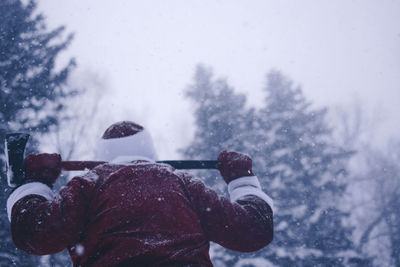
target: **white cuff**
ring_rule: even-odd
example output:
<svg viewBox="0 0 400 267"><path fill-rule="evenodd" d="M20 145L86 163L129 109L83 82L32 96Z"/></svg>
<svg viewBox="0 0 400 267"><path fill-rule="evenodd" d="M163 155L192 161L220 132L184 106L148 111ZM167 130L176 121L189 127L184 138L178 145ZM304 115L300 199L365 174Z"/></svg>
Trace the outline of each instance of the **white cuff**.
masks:
<svg viewBox="0 0 400 267"><path fill-rule="evenodd" d="M273 200L265 193L262 191L261 186L257 177L258 176L245 176L247 177L242 177L234 180L229 183L228 186L228 191L230 196L230 200L233 202L237 201L240 198L247 195L254 195L260 198L266 202L271 208L273 211L274 209L273 204Z"/></svg>
<svg viewBox="0 0 400 267"><path fill-rule="evenodd" d="M28 195L39 195L44 197L48 200L52 199L54 195L50 187L40 182L32 182L23 185L17 188L9 197L7 201L7 211L9 220L11 223L11 215L12 209L15 203L19 200Z"/></svg>

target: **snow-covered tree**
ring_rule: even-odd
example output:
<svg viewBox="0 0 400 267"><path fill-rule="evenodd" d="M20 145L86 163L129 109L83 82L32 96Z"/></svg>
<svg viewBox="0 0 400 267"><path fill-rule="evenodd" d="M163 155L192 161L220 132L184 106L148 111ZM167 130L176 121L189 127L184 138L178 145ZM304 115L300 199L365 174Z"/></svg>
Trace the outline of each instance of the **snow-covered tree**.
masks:
<svg viewBox="0 0 400 267"><path fill-rule="evenodd" d="M326 124L326 109L311 109L311 103L306 100L300 88L296 87L278 72L269 73L265 90L267 95L263 109L245 109L245 96L238 94L224 82L211 80L211 72L199 67L195 77L195 85L190 86L188 96L195 102L196 133L193 141L185 152L186 156L209 158L215 157L221 149L231 149L248 153L253 157L254 170L262 183L264 190L274 198L277 208L274 217L276 229L273 244L256 253L240 254L214 247L213 254L215 264L230 266L236 262L251 262L244 259L264 259L264 261L279 266L343 266L347 264L361 265L369 263L355 252L352 240L352 228L343 224L348 214L341 209L346 175L345 163L352 153L341 148L333 143L330 130ZM215 189L220 189L215 182L218 178L210 176L205 181Z"/></svg>
<svg viewBox="0 0 400 267"><path fill-rule="evenodd" d="M238 124L243 122L246 115L245 102L245 95L235 94L232 87L231 88L224 79L214 80L212 74L212 70L200 65L197 67L194 78L194 83L187 88L186 94L188 98L192 100L195 116L196 131L192 143L183 152L186 158L201 159L216 159L218 155L223 149L238 148L241 138L237 138L243 133L242 125ZM225 183L217 172L202 172L207 184L220 192L225 191Z"/></svg>
<svg viewBox="0 0 400 267"><path fill-rule="evenodd" d="M36 1L2 0L0 4L0 105L0 139L4 140L5 134L13 131L38 132L47 132L51 126L58 124L58 112L64 108L63 99L75 93L66 84L67 78L74 65L73 59L64 67L56 69L55 62L59 53L66 49L72 39L71 35L63 37L64 27L53 30L47 30L43 16L36 13ZM39 257L32 257L16 249L11 239L8 218L4 207L0 214L0 222L1 226L0 237L2 241L0 245L0 266L6 266L38 266ZM5 174L4 154L0 162L1 174L0 186L2 191L1 199L3 206L9 194ZM0 150L4 150L3 140L0 144ZM31 148L35 140L31 140Z"/></svg>
<svg viewBox="0 0 400 267"><path fill-rule="evenodd" d="M345 150L335 144L331 136L332 132L326 121L326 109L313 109L310 102L305 99L300 87L295 87L292 82L278 72L273 71L268 74L265 105L258 113L257 132L264 132L266 138L256 141L259 145L254 151L255 157L260 161L264 160L264 164L258 164L260 176L264 178L263 182L264 188L270 191L277 205L275 239L271 248L272 254L267 258L279 265L313 266L318 265L339 266L347 264L351 261L362 261L356 253L352 241L352 228L342 223L349 215L342 210L346 176L346 162L351 155L350 151Z"/></svg>

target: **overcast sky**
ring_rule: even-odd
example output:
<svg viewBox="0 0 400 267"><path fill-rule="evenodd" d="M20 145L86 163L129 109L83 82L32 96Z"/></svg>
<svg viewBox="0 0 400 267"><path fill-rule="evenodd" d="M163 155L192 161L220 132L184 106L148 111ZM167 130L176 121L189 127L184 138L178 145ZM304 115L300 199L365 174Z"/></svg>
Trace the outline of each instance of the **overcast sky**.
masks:
<svg viewBox="0 0 400 267"><path fill-rule="evenodd" d="M356 98L367 107L367 111L383 122L381 129L386 137L400 132L400 0L275 1L259 0L158 0L148 1L114 0L39 0L39 9L46 17L49 28L65 25L68 32L74 32L76 37L64 57L74 56L78 63L78 72L90 71L97 74L109 90L103 110L112 115L112 120L131 119L143 124L152 131L160 151L160 158L176 157L174 150L187 142L192 132L190 103L183 96L183 90L191 83L196 64L202 63L213 68L216 77L226 78L232 86L248 95L251 104L260 104L266 73L272 69L280 70L302 87L306 97L317 105L350 105Z"/></svg>

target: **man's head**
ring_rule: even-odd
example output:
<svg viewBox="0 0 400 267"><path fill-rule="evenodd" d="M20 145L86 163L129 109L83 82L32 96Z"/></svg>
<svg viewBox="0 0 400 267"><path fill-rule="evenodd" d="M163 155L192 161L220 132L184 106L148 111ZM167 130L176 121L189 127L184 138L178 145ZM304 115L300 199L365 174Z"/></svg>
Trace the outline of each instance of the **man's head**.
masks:
<svg viewBox="0 0 400 267"><path fill-rule="evenodd" d="M113 162L128 162L133 160L142 159L155 161L157 158L152 139L148 131L142 126L130 121L121 121L113 124L107 128L97 146L96 151L96 159L99 160Z"/></svg>

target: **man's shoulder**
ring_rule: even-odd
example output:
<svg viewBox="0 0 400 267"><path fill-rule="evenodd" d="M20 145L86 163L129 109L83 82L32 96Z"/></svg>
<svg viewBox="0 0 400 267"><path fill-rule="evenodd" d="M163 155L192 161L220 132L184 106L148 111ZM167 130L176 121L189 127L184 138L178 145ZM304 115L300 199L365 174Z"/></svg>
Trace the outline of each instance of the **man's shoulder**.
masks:
<svg viewBox="0 0 400 267"><path fill-rule="evenodd" d="M191 173L187 171L183 170L174 170L173 174L188 187L192 187L205 188L206 186L203 181Z"/></svg>
<svg viewBox="0 0 400 267"><path fill-rule="evenodd" d="M151 173L159 175L174 175L175 169L169 165L146 161L137 161L124 164L109 164L111 163L104 164L95 168L94 171L98 174L115 175L119 175L123 174L125 175L134 174Z"/></svg>

